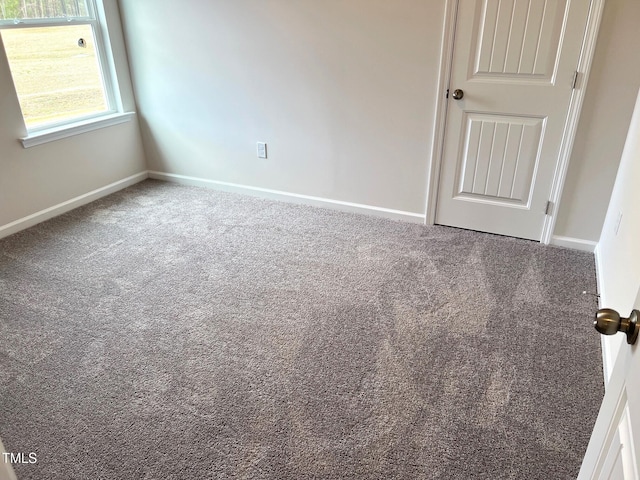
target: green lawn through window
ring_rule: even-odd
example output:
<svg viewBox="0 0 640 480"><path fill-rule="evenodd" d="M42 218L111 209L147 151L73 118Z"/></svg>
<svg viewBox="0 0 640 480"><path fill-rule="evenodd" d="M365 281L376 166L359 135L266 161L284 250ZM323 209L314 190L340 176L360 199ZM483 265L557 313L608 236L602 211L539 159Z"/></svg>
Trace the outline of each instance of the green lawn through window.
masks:
<svg viewBox="0 0 640 480"><path fill-rule="evenodd" d="M91 26L87 25L73 25L73 26L12 29L2 30L2 37L10 64L12 74L25 121L29 128L46 123L83 116L93 113L103 112L108 109L95 49Z"/></svg>

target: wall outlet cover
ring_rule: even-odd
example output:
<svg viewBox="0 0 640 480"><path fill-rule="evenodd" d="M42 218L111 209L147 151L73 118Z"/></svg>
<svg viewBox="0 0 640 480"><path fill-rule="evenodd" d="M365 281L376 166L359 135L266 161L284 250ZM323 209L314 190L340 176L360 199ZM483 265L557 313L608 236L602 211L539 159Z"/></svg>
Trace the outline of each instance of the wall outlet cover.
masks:
<svg viewBox="0 0 640 480"><path fill-rule="evenodd" d="M621 213L623 212L619 212L615 223L614 230L615 235L617 235L619 230L623 214Z"/></svg>
<svg viewBox="0 0 640 480"><path fill-rule="evenodd" d="M257 154L258 158L262 158L266 159L267 157L267 144L264 142L257 142Z"/></svg>

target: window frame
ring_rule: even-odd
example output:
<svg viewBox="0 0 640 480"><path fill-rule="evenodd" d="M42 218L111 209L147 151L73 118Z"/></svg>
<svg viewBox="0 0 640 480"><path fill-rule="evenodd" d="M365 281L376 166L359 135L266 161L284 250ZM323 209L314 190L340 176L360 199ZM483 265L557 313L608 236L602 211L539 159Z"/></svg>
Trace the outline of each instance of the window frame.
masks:
<svg viewBox="0 0 640 480"><path fill-rule="evenodd" d="M76 16L30 19L0 20L0 32L4 30L85 25L91 26L96 53L97 61L107 108L106 110L45 123L32 127L28 126L22 113L22 119L27 136L21 139L25 147L43 142L28 142L33 137L47 137L52 132L51 139L63 138L67 135L59 134L69 128L71 136L79 131L87 131L83 126L95 124L97 129L103 124L114 124L112 119L119 114L122 114L122 103L117 86L113 55L109 45L105 16L101 0L86 0L87 10L87 16ZM106 122L100 121L107 118ZM11 61L8 65L11 69Z"/></svg>

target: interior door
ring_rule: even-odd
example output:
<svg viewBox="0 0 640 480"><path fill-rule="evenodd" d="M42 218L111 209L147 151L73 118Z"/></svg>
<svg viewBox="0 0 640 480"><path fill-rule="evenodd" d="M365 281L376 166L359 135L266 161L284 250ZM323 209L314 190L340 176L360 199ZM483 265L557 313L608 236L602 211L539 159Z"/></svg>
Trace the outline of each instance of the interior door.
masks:
<svg viewBox="0 0 640 480"><path fill-rule="evenodd" d="M459 0L451 71L445 135L435 223L530 239L540 240L552 184L560 150L591 0Z"/></svg>
<svg viewBox="0 0 640 480"><path fill-rule="evenodd" d="M640 440L640 349L638 341L634 346L623 345L618 355L584 459L579 475L577 480L636 480L640 478L638 465ZM640 310L640 288L633 307Z"/></svg>

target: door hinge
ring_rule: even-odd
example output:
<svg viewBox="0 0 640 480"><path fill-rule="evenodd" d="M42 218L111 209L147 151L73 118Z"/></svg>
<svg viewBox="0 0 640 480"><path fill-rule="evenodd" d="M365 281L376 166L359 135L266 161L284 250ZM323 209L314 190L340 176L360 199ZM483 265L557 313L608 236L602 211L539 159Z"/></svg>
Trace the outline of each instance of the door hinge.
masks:
<svg viewBox="0 0 640 480"><path fill-rule="evenodd" d="M576 89L577 84L579 75L579 72L576 70L574 73L572 81L572 89Z"/></svg>
<svg viewBox="0 0 640 480"><path fill-rule="evenodd" d="M549 200L546 205L545 211L545 215L550 215L552 211L553 206L553 202Z"/></svg>

